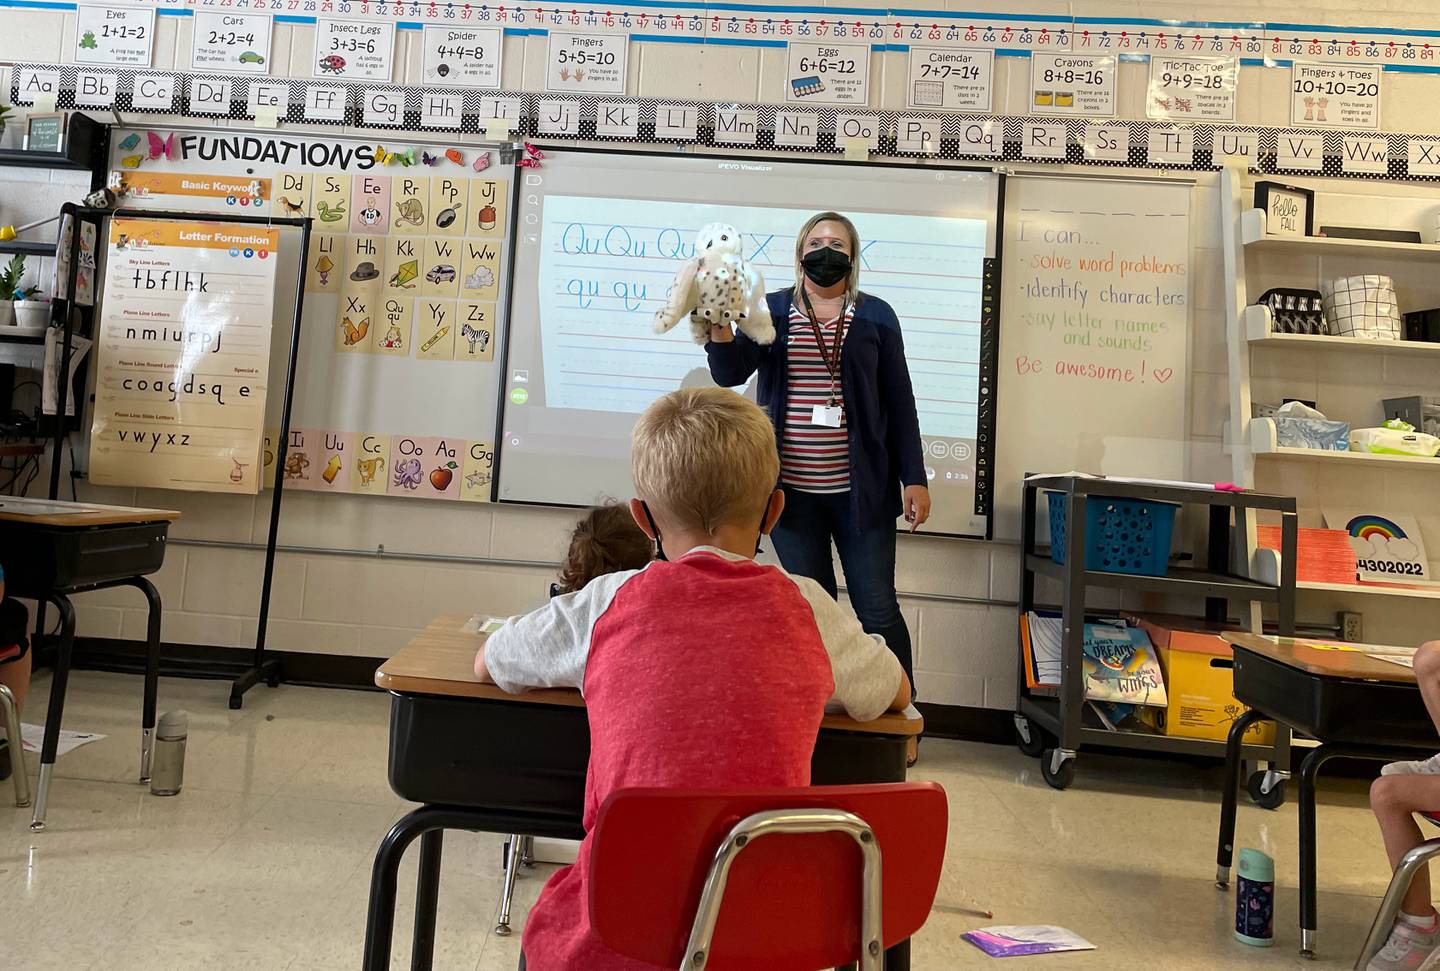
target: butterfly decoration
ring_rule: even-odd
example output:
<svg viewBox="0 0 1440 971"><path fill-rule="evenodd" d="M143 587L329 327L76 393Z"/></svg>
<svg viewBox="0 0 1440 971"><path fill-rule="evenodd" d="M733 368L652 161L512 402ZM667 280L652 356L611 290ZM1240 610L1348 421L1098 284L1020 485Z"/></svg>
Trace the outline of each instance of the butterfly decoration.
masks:
<svg viewBox="0 0 1440 971"><path fill-rule="evenodd" d="M445 150L444 155L448 160L457 165L464 165L464 155L457 149L452 148Z"/></svg>
<svg viewBox="0 0 1440 971"><path fill-rule="evenodd" d="M133 154L121 158L121 166L126 169L137 169L144 160L144 155L140 154Z"/></svg>
<svg viewBox="0 0 1440 971"><path fill-rule="evenodd" d="M426 151L422 151L421 159L424 165L429 166L436 166L440 160L439 156L433 155Z"/></svg>
<svg viewBox="0 0 1440 971"><path fill-rule="evenodd" d="M374 160L377 165L389 165L394 164L396 153L386 150L382 144L377 144L374 151Z"/></svg>
<svg viewBox="0 0 1440 971"><path fill-rule="evenodd" d="M475 172L483 172L490 166L491 160L491 153L488 151L481 151L472 164L472 167Z"/></svg>
<svg viewBox="0 0 1440 971"><path fill-rule="evenodd" d="M543 152L528 142L523 143L523 156L516 163L518 167L531 168L541 168L545 156Z"/></svg>
<svg viewBox="0 0 1440 971"><path fill-rule="evenodd" d="M416 151L413 146L403 152L392 152L394 160L404 167L409 167L417 164Z"/></svg>
<svg viewBox="0 0 1440 971"><path fill-rule="evenodd" d="M173 133L162 140L159 135L153 132L147 132L149 147L148 159L152 161L163 157L168 160L175 158L175 150L174 146L175 138Z"/></svg>
<svg viewBox="0 0 1440 971"><path fill-rule="evenodd" d="M138 132L133 132L118 144L120 149L128 152L136 148L140 144L141 137Z"/></svg>

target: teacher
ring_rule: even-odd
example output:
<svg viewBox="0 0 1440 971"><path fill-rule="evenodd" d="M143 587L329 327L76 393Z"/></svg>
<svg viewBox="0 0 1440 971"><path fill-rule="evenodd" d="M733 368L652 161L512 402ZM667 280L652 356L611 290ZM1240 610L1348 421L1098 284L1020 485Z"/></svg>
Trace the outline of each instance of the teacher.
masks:
<svg viewBox="0 0 1440 971"><path fill-rule="evenodd" d="M910 635L898 603L895 586L896 518L903 512L912 532L926 521L931 511L916 408L897 315L885 301L859 291L859 235L848 217L828 211L809 218L798 232L795 253L796 285L766 295L777 336L771 345L759 345L728 323L713 326L706 347L712 379L720 386L739 387L758 371L758 399L775 423L785 508L771 536L785 570L818 581L833 598L838 596L830 544L838 551L852 605L866 632L881 635L915 685Z"/></svg>

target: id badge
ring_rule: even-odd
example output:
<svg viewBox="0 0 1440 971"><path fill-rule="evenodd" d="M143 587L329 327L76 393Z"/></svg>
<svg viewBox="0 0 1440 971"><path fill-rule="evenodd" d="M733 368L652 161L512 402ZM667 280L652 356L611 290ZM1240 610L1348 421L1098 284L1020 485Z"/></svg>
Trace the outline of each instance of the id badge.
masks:
<svg viewBox="0 0 1440 971"><path fill-rule="evenodd" d="M838 406L829 406L818 404L812 406L812 425L834 428L840 428L842 419L842 408Z"/></svg>

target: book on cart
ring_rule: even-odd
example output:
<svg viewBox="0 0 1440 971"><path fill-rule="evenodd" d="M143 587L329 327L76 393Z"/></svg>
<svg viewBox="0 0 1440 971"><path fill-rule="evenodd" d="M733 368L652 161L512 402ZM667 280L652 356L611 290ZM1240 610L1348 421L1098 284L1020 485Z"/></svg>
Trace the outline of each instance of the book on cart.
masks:
<svg viewBox="0 0 1440 971"><path fill-rule="evenodd" d="M1087 622L1084 626L1083 644L1086 700L1121 704L1166 706L1167 702L1165 683L1154 647L1145 631L1117 619L1112 622ZM1027 688L1057 688L1061 685L1063 668L1063 624L1059 613L1034 609L1021 618Z"/></svg>

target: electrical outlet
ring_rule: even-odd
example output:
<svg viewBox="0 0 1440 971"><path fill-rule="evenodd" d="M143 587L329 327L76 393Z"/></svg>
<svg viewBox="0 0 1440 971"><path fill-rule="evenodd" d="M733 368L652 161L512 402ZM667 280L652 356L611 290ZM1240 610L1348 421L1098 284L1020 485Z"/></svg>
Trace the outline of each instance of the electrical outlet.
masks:
<svg viewBox="0 0 1440 971"><path fill-rule="evenodd" d="M1342 611L1339 616L1342 640L1348 642L1358 642L1363 641L1363 627L1362 614L1358 612Z"/></svg>

